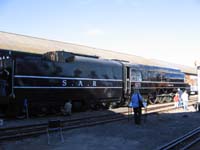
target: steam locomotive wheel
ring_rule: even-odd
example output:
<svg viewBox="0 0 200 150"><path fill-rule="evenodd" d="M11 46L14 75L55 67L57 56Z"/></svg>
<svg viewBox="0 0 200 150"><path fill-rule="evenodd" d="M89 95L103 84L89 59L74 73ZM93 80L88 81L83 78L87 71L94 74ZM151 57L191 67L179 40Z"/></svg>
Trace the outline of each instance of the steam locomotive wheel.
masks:
<svg viewBox="0 0 200 150"><path fill-rule="evenodd" d="M111 109L116 108L117 108L117 103L115 102L111 102L110 104L110 108L113 108Z"/></svg>
<svg viewBox="0 0 200 150"><path fill-rule="evenodd" d="M12 116L12 115L16 117L18 119L24 119L26 116L24 111L25 111L21 105L21 107L17 104L10 104L12 105L8 108L11 109L11 108L14 110L9 111L10 115Z"/></svg>
<svg viewBox="0 0 200 150"><path fill-rule="evenodd" d="M166 97L160 97L159 103L161 104L165 102Z"/></svg>
<svg viewBox="0 0 200 150"><path fill-rule="evenodd" d="M5 117L5 112L4 114L1 110L0 112L0 117Z"/></svg>
<svg viewBox="0 0 200 150"><path fill-rule="evenodd" d="M151 104L156 104L154 102L156 101L154 99L150 99L147 101Z"/></svg>
<svg viewBox="0 0 200 150"><path fill-rule="evenodd" d="M167 97L166 98L166 102L171 102L172 100L173 99L169 96Z"/></svg>
<svg viewBox="0 0 200 150"><path fill-rule="evenodd" d="M38 117L42 117L46 115L47 114L47 110L49 110L44 106L43 106L39 108L38 111L37 115Z"/></svg>
<svg viewBox="0 0 200 150"><path fill-rule="evenodd" d="M81 111L83 107L83 105L81 101L76 101L72 103L72 109L76 111Z"/></svg>
<svg viewBox="0 0 200 150"><path fill-rule="evenodd" d="M110 105L110 103L103 102L102 105L103 108L108 109L109 109Z"/></svg>
<svg viewBox="0 0 200 150"><path fill-rule="evenodd" d="M2 107L0 107L0 117L5 117L6 115L7 110L8 112L8 107L6 106Z"/></svg>

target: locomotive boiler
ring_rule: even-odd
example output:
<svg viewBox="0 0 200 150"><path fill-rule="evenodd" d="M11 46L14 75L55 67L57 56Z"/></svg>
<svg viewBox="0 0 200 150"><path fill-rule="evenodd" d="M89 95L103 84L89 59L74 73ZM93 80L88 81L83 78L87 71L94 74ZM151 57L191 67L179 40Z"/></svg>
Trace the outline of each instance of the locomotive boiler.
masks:
<svg viewBox="0 0 200 150"><path fill-rule="evenodd" d="M127 83L127 89L131 89L132 93L135 90L139 90L140 92L147 101L151 104L158 103L171 102L173 98L174 94L177 90L178 88L184 90L188 90L189 93L190 89L190 85L185 82L185 74L178 69L156 66L145 65L139 64L128 64L126 68L127 76L125 79Z"/></svg>

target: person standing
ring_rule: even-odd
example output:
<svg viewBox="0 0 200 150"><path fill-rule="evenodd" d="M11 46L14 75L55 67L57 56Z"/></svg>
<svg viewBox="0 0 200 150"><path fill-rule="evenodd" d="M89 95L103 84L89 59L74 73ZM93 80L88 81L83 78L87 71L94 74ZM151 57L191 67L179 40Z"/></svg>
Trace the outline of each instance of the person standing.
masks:
<svg viewBox="0 0 200 150"><path fill-rule="evenodd" d="M140 91L136 91L132 94L131 99L131 106L133 107L134 115L135 124L140 124L141 122L141 117L142 111L141 106L142 108L142 101L143 103L142 99L143 99L139 92Z"/></svg>
<svg viewBox="0 0 200 150"><path fill-rule="evenodd" d="M188 97L187 90L185 90L181 97L183 102L183 106L185 111L188 110Z"/></svg>
<svg viewBox="0 0 200 150"><path fill-rule="evenodd" d="M178 92L177 92L174 97L173 99L174 101L174 107L177 108L178 108L179 104L179 96Z"/></svg>
<svg viewBox="0 0 200 150"><path fill-rule="evenodd" d="M183 92L179 87L178 89L179 99L178 103L179 107L182 107L183 105L182 98L181 97L183 93Z"/></svg>
<svg viewBox="0 0 200 150"><path fill-rule="evenodd" d="M65 103L64 107L64 111L63 114L66 115L70 116L71 114L72 109L72 105L71 100L67 100Z"/></svg>

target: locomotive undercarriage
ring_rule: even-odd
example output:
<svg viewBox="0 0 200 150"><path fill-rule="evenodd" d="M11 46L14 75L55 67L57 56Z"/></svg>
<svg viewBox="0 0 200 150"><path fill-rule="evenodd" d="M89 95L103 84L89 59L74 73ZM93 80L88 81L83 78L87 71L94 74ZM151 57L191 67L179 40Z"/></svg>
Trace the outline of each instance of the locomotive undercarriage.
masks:
<svg viewBox="0 0 200 150"><path fill-rule="evenodd" d="M148 100L146 101L150 104L153 104L160 103L158 104L172 102L173 100L174 94L175 94L173 89L153 89L155 90L150 90L152 91L146 90L148 91L147 95L143 96Z"/></svg>
<svg viewBox="0 0 200 150"><path fill-rule="evenodd" d="M16 94L15 98L7 97L8 103L4 105L1 105L0 111L0 115L3 116L8 116L12 117L23 118L27 115L27 110L30 116L44 116L50 114L62 114L64 106L68 99L69 101L70 99L72 106L72 111L77 112L79 111L94 110L113 108L119 106L120 101L121 97L117 97L105 98L103 93L102 93L98 90L99 96L97 93L96 95L90 91L79 91L79 94L75 97L71 97L71 95L76 95L73 93L78 93L78 92L73 91L68 91L69 95L58 91L56 96L55 93L51 95L52 91L34 91L33 89L29 90L19 89L14 91L18 94ZM91 93L86 98L83 94L83 93ZM98 100L96 97L97 95L99 98ZM118 94L121 91L117 91ZM63 98L66 97L68 98Z"/></svg>
<svg viewBox="0 0 200 150"><path fill-rule="evenodd" d="M173 100L173 99L175 92L175 88L167 88L169 89L161 88L150 88L152 89L146 88L141 88L137 89L141 94L142 95L144 100L147 101L148 104L158 104L172 102ZM134 92L134 90L136 89L132 88Z"/></svg>

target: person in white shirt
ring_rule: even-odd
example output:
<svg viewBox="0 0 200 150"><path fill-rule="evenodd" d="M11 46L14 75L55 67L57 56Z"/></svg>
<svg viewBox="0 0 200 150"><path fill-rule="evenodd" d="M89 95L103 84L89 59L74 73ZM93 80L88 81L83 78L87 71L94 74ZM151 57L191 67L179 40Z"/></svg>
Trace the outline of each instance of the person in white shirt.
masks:
<svg viewBox="0 0 200 150"><path fill-rule="evenodd" d="M183 106L185 111L188 110L188 97L187 90L185 90L183 94L181 96L183 102Z"/></svg>
<svg viewBox="0 0 200 150"><path fill-rule="evenodd" d="M64 107L61 107L61 112L64 114L62 115L66 115L70 116L72 111L72 105L71 100L67 100L64 105Z"/></svg>

